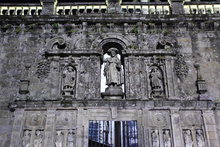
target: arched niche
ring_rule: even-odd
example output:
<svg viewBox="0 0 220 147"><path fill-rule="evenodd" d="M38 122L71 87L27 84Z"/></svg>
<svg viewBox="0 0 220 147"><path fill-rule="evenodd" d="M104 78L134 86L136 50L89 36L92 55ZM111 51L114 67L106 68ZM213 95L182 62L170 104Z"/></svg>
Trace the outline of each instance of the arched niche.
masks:
<svg viewBox="0 0 220 147"><path fill-rule="evenodd" d="M126 44L122 41L118 39L112 38L108 38L110 39L106 39L101 42L100 41L99 48L102 49L103 55L101 65L101 92L107 92L108 87L110 87L112 86L111 83L107 82L108 76L106 76L105 71L104 72L105 67L109 65L109 63L108 61L112 59L110 58L117 58L118 62L120 61L120 63L116 63L116 64L120 64L120 66L118 70L120 70L120 79L118 84L116 81L115 85L121 89L121 93L120 98L124 90L124 65L123 52L124 52L126 48ZM113 49L117 49L116 54L117 54L115 57L111 56L111 52L109 55L109 51ZM114 61L116 61L115 59Z"/></svg>

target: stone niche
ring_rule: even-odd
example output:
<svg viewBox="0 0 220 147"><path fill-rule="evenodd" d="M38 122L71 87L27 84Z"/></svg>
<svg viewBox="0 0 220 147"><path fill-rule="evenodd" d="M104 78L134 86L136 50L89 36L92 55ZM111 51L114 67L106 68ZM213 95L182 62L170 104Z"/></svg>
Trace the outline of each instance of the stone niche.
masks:
<svg viewBox="0 0 220 147"><path fill-rule="evenodd" d="M183 143L185 147L197 146L200 147L206 147L207 145L205 130L203 121L202 116L202 112L200 111L180 111L180 119Z"/></svg>
<svg viewBox="0 0 220 147"><path fill-rule="evenodd" d="M170 116L170 112L167 110L150 110L145 115L144 130L144 143L146 146L157 147L161 146L166 147L172 147L173 145L173 138L171 124Z"/></svg>
<svg viewBox="0 0 220 147"><path fill-rule="evenodd" d="M60 110L56 112L56 125L54 133L55 147L72 147L76 146L76 111L72 110Z"/></svg>

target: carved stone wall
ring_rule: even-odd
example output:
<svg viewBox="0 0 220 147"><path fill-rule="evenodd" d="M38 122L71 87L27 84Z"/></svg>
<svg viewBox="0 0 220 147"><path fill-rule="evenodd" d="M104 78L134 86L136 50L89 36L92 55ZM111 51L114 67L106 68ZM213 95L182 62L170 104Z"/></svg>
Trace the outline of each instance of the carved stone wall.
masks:
<svg viewBox="0 0 220 147"><path fill-rule="evenodd" d="M15 147L33 145L55 147L70 147L74 146L81 147L88 146L88 120L102 120L121 121L136 120L138 125L138 146L142 147L218 147L220 138L219 101L220 92L219 75L220 68L219 64L220 60L219 27L214 30L200 29L195 25L199 22L179 20L175 22L177 16L171 19L165 17L161 19L139 15L132 16L108 14L100 16L81 16L77 18L62 18L50 16L32 18L24 16L22 24L18 24L20 18L12 17L7 19L0 17L0 128L0 147ZM117 48L121 57L120 61L123 66L124 84L123 98L115 100L101 98L101 66L103 62L103 57L107 50L113 47ZM204 93L199 92L200 83L204 88Z"/></svg>

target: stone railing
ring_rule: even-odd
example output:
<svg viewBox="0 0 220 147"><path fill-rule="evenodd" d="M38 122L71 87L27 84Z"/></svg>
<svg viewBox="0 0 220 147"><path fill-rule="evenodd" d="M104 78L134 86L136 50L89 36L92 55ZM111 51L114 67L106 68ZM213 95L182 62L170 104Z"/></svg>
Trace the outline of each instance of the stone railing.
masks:
<svg viewBox="0 0 220 147"><path fill-rule="evenodd" d="M147 3L143 4L139 3L122 3L121 8L121 13L125 13L146 14L170 14L170 7L169 3L162 3L158 4L154 3ZM55 10L57 15L71 15L80 14L85 13L83 14L96 13L108 13L107 9L107 5L105 3L101 4L94 4L90 3L92 4L78 4L72 5L60 4L56 6L56 10Z"/></svg>
<svg viewBox="0 0 220 147"><path fill-rule="evenodd" d="M76 15L81 14L100 13L98 14L104 13L108 13L108 7L105 2L95 2L85 3L79 2L81 3L57 3L53 2L53 0L49 3L35 3L27 4L23 3L15 4L0 4L0 15ZM214 2L183 2L183 0L178 1L170 0L174 2L125 2L121 4L120 13L133 14L159 15L182 14L200 15L203 14L220 14L220 1ZM48 5L51 5L51 9L48 11Z"/></svg>
<svg viewBox="0 0 220 147"><path fill-rule="evenodd" d="M123 13L134 13L151 14L167 14L165 15L171 14L170 7L169 3L152 3L136 4L125 4L125 3L121 5L122 14Z"/></svg>
<svg viewBox="0 0 220 147"><path fill-rule="evenodd" d="M68 4L62 3L64 4L60 3L62 4L58 4L55 9L56 15L73 15L80 14L85 13L83 14L96 13L106 13L107 11L107 7L105 3L82 3L74 4L76 3L71 4L73 3Z"/></svg>
<svg viewBox="0 0 220 147"><path fill-rule="evenodd" d="M219 14L220 12L220 2L185 2L184 7L185 14L194 14L192 15L201 14Z"/></svg>
<svg viewBox="0 0 220 147"><path fill-rule="evenodd" d="M10 4L8 5L0 5L0 15L40 15L42 11L42 6L39 4L22 4L16 5L18 4L14 5Z"/></svg>

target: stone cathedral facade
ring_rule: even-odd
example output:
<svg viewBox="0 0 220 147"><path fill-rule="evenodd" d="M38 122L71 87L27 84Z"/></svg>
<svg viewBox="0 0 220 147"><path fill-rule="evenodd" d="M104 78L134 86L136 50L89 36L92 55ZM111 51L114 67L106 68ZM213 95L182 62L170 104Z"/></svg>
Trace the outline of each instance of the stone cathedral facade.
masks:
<svg viewBox="0 0 220 147"><path fill-rule="evenodd" d="M215 0L99 0L95 1L87 0L83 1L75 0L37 0L23 1L3 0L0 4L0 147L114 147L220 147L220 92L220 0Z"/></svg>

